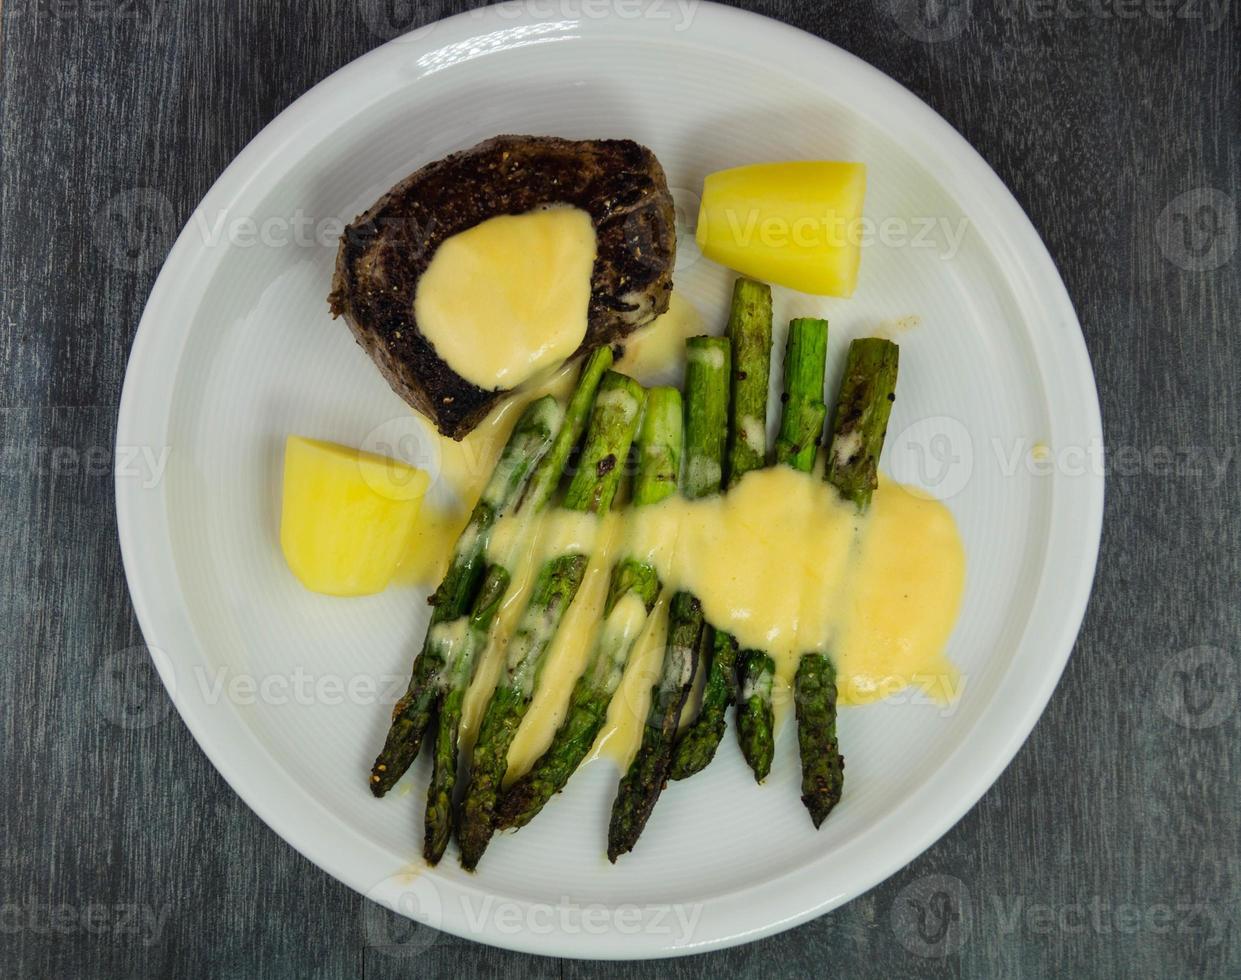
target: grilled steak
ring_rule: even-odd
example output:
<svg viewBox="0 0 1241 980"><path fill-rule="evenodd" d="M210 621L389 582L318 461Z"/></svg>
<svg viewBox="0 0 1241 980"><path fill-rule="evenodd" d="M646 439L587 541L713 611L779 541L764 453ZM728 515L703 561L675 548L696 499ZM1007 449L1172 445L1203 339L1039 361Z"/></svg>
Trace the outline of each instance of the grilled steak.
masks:
<svg viewBox="0 0 1241 980"><path fill-rule="evenodd" d="M471 430L505 392L480 388L459 376L443 361L415 323L414 302L417 284L440 242L491 217L523 213L544 205L571 204L589 213L598 236L586 333L578 354L618 341L668 308L675 251L675 212L660 163L647 148L628 140L567 140L553 137L499 136L425 166L397 185L347 228L341 241L329 304L334 316L342 316L395 391L412 406L432 419L441 432L458 440Z"/></svg>

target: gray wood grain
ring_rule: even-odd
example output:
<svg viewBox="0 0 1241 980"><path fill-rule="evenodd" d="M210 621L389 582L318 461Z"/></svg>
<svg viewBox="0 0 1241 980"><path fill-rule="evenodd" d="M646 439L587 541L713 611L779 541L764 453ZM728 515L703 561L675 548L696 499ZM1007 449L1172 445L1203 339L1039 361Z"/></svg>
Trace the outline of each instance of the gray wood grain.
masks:
<svg viewBox="0 0 1241 980"><path fill-rule="evenodd" d="M5 663L0 675L0 746L5 788L0 814L0 975L17 977L766 976L1173 977L1241 975L1241 776L1238 765L1241 609L1240 348L1241 268L1236 236L1241 62L1237 14L1227 0L1063 0L818 2L774 0L742 4L824 36L889 73L940 111L991 163L1027 210L1060 267L1083 322L1103 405L1111 482L1097 586L1073 660L1034 735L982 802L921 858L862 898L799 929L738 949L661 964L592 964L520 956L426 931L368 904L283 845L237 798L198 750L151 674L128 602L113 522L111 445L125 359L146 296L170 239L224 166L274 115L312 84L398 31L471 5L370 0L218 0L202 3L131 0L4 0L0 10L0 528L5 544L0 581Z"/></svg>

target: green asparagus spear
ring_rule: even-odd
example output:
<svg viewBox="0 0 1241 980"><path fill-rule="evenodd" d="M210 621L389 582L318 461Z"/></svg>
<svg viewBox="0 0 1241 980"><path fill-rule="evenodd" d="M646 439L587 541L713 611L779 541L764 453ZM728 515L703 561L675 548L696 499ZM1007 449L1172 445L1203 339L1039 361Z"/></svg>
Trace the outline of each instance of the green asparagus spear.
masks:
<svg viewBox="0 0 1241 980"><path fill-rule="evenodd" d="M433 716L445 660L446 625L467 616L483 574L486 548L495 520L514 505L530 481L534 469L547 454L562 426L563 412L555 399L548 395L531 403L521 415L454 549L448 571L432 597L433 610L422 650L415 662L406 694L396 703L384 747L374 763L370 783L373 794L381 798L405 772L418 754L423 736Z"/></svg>
<svg viewBox="0 0 1241 980"><path fill-rule="evenodd" d="M721 488L728 424L731 345L727 337L698 336L689 338L686 343L687 359L685 379L685 464L681 479L681 492L691 500L717 494Z"/></svg>
<svg viewBox="0 0 1241 980"><path fill-rule="evenodd" d="M662 588L655 567L640 558L628 557L617 562L612 571L600 630L583 673L574 686L565 720L556 733L550 746L526 773L505 792L497 808L497 828L517 828L526 825L566 783L590 749L604 722L634 645ZM675 492L680 460L682 433L682 404L679 390L672 388L653 388L648 393L646 411L638 439L638 464L633 497L635 508L654 504ZM638 602L624 602L631 597Z"/></svg>
<svg viewBox="0 0 1241 980"><path fill-rule="evenodd" d="M554 556L543 564L508 648L505 672L483 716L471 763L470 780L462 806L458 831L462 866L473 871L486 848L494 831L495 806L507 766L507 753L517 729L530 704L546 652L583 579L588 562L586 554L571 553ZM592 413L580 466L565 494L563 508L603 515L609 508L623 472L623 465L641 416L645 393L639 384L624 376L609 371L603 378Z"/></svg>
<svg viewBox="0 0 1241 980"><path fill-rule="evenodd" d="M728 464L728 486L734 486L747 473L766 465L767 433L766 426L772 340L772 292L768 285L739 277L735 284L726 334L732 347L732 366Z"/></svg>
<svg viewBox="0 0 1241 980"><path fill-rule="evenodd" d="M828 329L827 321L810 318L800 318L790 321L785 360L785 396L780 428L776 444L777 462L805 472L812 470L826 415L823 392Z"/></svg>
<svg viewBox="0 0 1241 980"><path fill-rule="evenodd" d="M656 387L648 391L646 409L638 441L639 456L633 489L633 503L636 508L658 503L676 492L681 466L683 431L683 406L680 390L670 387Z"/></svg>
<svg viewBox="0 0 1241 980"><path fill-rule="evenodd" d="M865 513L878 482L878 463L886 433L898 373L899 349L894 343L878 338L855 339L850 346L835 415L825 477L830 484L861 513ZM844 761L840 753L836 733L836 673L827 655L812 652L802 655L795 678L795 701L802 772L802 796L816 829L840 800L843 783Z"/></svg>
<svg viewBox="0 0 1241 980"><path fill-rule="evenodd" d="M456 779L459 734L465 695L472 676L477 652L483 647L492 622L510 584L509 571L495 564L489 567L464 633L451 642L445 672L446 688L439 703L432 778L428 790L424 827L424 859L433 866L440 860L451 836L453 795Z"/></svg>
<svg viewBox="0 0 1241 980"><path fill-rule="evenodd" d="M737 661L739 649L736 639L726 632L707 626L710 642L703 645L709 658L699 715L677 739L668 778L675 780L687 778L702 770L712 760L724 733L727 707L735 702L737 695Z"/></svg>
<svg viewBox="0 0 1241 980"><path fill-rule="evenodd" d="M424 819L424 857L432 866L440 860L451 834L452 822L451 804L457 780L459 731L465 692L472 678L477 653L485 644L491 623L509 585L509 571L493 564L487 572L467 623L465 616L441 627L457 640L449 645L438 698L438 716L433 765ZM558 484L570 453L584 430L596 392L614 357L609 347L594 350L583 366L575 389L564 412L564 420L549 450L537 465L516 505L521 512L537 513L545 508Z"/></svg>
<svg viewBox="0 0 1241 980"><path fill-rule="evenodd" d="M727 331L732 350L731 396L729 418L728 486L734 486L747 472L764 466L767 452L766 423L772 338L771 287L745 278L736 279ZM688 778L711 762L725 730L727 707L736 701L738 643L729 634L713 629L702 702L697 719L678 736L669 775L674 780Z"/></svg>
<svg viewBox="0 0 1241 980"><path fill-rule="evenodd" d="M776 444L776 462L808 473L813 467L826 412L823 396L828 328L827 320L800 317L790 322L784 362L784 393L780 429ZM738 735L743 754L760 784L769 773L774 749L774 714L771 702L775 665L771 657L761 651L747 650L740 655L740 699L737 712Z"/></svg>
<svg viewBox="0 0 1241 980"><path fill-rule="evenodd" d="M837 699L836 672L829 658L819 653L809 652L800 657L794 683L798 741L802 770L802 799L817 829L841 798L844 774L844 760L839 750L836 729L836 705Z"/></svg>
<svg viewBox="0 0 1241 980"><path fill-rule="evenodd" d="M583 435L602 380L613 364L614 356L610 347L603 346L592 352L582 367L577 384L565 410L565 420L544 461L537 467L519 506L536 514L546 507L559 485L571 452Z"/></svg>
<svg viewBox="0 0 1241 980"><path fill-rule="evenodd" d="M772 692L775 670L774 660L764 652L750 649L743 652L739 658L739 699L737 713L738 738L745 758L751 767L757 782L761 783L770 772L774 751L774 713L772 705Z"/></svg>
<svg viewBox="0 0 1241 980"><path fill-rule="evenodd" d="M660 678L652 690L652 700L639 750L620 783L610 818L608 853L610 862L633 849L667 780L676 732L694 677L705 625L700 601L690 593L677 592L670 602L668 638ZM697 337L687 340L685 450L686 460L682 474L682 493L693 500L720 492L727 426L731 348L727 337Z"/></svg>
<svg viewBox="0 0 1241 980"><path fill-rule="evenodd" d="M653 689L651 705L639 750L621 781L611 814L608 841L608 857L613 864L620 855L633 849L666 783L672 748L681 712L692 683L694 669L704 632L704 621L700 601L690 593L681 591L673 596L669 611L669 629L664 666L659 682Z"/></svg>
<svg viewBox="0 0 1241 980"><path fill-rule="evenodd" d="M895 343L881 338L862 338L851 343L833 424L833 434L827 458L826 479L863 514L869 506L871 495L878 485L878 464L894 399L899 362L899 348Z"/></svg>

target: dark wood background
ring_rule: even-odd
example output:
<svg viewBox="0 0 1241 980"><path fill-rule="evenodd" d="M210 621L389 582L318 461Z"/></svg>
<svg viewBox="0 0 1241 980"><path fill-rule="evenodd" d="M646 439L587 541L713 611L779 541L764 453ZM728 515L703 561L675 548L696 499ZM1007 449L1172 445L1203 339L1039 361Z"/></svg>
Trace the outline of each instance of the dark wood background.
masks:
<svg viewBox="0 0 1241 980"><path fill-rule="evenodd" d="M1241 975L1241 680L1240 405L1241 258L1238 253L1239 17L1228 0L840 0L761 0L744 5L828 38L898 79L955 125L1007 182L1048 243L1078 308L1099 382L1111 470L1095 596L1067 673L1029 742L981 803L925 855L870 893L815 922L743 948L662 964L604 965L520 956L406 926L304 861L245 807L201 754L148 669L119 561L111 485L115 417L129 344L167 244L219 173L251 137L305 89L393 34L472 5L396 0L0 0L0 399L0 535L2 832L0 975L30 977L746 976L1188 977ZM949 929L917 930L915 901L946 895ZM136 229L122 219L141 211L149 220Z"/></svg>

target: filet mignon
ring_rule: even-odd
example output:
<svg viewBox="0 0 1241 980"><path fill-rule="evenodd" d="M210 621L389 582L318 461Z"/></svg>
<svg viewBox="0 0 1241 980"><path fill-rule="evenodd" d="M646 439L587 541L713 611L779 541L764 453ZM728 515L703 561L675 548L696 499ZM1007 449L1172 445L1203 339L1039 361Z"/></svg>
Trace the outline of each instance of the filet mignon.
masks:
<svg viewBox="0 0 1241 980"><path fill-rule="evenodd" d="M675 214L662 168L652 151L630 140L568 140L554 137L500 135L423 167L390 190L343 233L329 303L333 316L342 316L396 393L434 421L441 432L458 440L471 430L505 392L480 388L453 372L418 328L413 307L417 284L441 241L497 215L520 214L544 205L570 204L590 214L598 237L586 334L577 355L618 341L668 308L675 254Z"/></svg>

